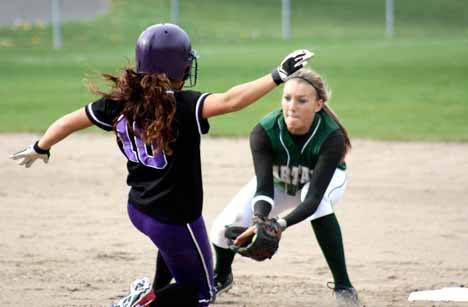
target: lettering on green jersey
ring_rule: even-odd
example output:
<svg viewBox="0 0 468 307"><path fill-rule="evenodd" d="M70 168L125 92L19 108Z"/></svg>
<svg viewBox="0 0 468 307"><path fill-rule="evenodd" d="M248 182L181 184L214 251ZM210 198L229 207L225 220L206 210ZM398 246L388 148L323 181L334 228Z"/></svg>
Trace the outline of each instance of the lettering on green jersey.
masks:
<svg viewBox="0 0 468 307"><path fill-rule="evenodd" d="M291 183L290 176L291 171L289 167L281 166L280 169L281 182L282 181L286 183L289 184Z"/></svg>
<svg viewBox="0 0 468 307"><path fill-rule="evenodd" d="M273 165L273 175L276 180L284 183L289 184L296 186L301 186L310 181L310 176L311 176L313 171L307 167L303 166L297 166L289 167L285 165L277 166L279 165Z"/></svg>

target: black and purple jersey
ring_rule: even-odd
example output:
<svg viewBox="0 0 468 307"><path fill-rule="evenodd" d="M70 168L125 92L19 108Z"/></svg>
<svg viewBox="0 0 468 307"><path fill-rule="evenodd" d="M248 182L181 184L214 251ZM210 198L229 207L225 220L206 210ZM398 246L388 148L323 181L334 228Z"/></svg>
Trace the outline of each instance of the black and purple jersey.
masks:
<svg viewBox="0 0 468 307"><path fill-rule="evenodd" d="M204 99L210 94L193 91L175 91L176 109L174 128L176 140L170 145L173 151L172 155L167 155L163 152L155 155L152 146L144 143L139 136L139 128L134 124L121 115L124 104L104 98L98 100L86 106L86 113L91 121L97 126L107 131L115 130L119 147L128 160L127 164L128 172L127 183L131 188L129 194L129 201L138 209L164 223L189 223L201 216L203 196L200 150L200 142L201 134L206 134L209 129L209 122L202 117Z"/></svg>

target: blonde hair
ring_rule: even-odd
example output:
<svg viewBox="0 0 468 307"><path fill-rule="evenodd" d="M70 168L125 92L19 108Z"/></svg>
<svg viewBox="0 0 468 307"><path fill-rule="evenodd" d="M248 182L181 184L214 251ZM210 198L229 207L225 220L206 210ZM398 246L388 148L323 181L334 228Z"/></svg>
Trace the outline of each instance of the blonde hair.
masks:
<svg viewBox="0 0 468 307"><path fill-rule="evenodd" d="M306 83L312 86L316 90L317 99L322 99L324 103L323 105L323 109L338 125L342 131L344 135L346 148L345 155L351 148L351 143L349 135L346 129L341 122L336 114L327 103L331 97L331 91L324 80L321 75L314 71L310 69L305 68L299 70L295 73L288 77L287 81L292 80L296 80L300 82Z"/></svg>

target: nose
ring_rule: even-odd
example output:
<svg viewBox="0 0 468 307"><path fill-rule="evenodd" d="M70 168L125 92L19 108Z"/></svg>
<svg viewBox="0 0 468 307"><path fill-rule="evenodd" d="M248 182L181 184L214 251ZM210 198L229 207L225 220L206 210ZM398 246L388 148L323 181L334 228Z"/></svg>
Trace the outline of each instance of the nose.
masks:
<svg viewBox="0 0 468 307"><path fill-rule="evenodd" d="M294 113L296 112L296 102L293 100L291 100L288 105L288 111Z"/></svg>

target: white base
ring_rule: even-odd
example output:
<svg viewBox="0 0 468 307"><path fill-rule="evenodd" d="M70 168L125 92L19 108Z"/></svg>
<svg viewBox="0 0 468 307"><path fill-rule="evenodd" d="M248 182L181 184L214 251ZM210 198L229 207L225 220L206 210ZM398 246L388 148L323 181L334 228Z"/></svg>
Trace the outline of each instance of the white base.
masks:
<svg viewBox="0 0 468 307"><path fill-rule="evenodd" d="M464 302L468 302L468 288L458 287L447 287L442 289L434 290L418 291L412 292L409 296L408 301L451 301Z"/></svg>

